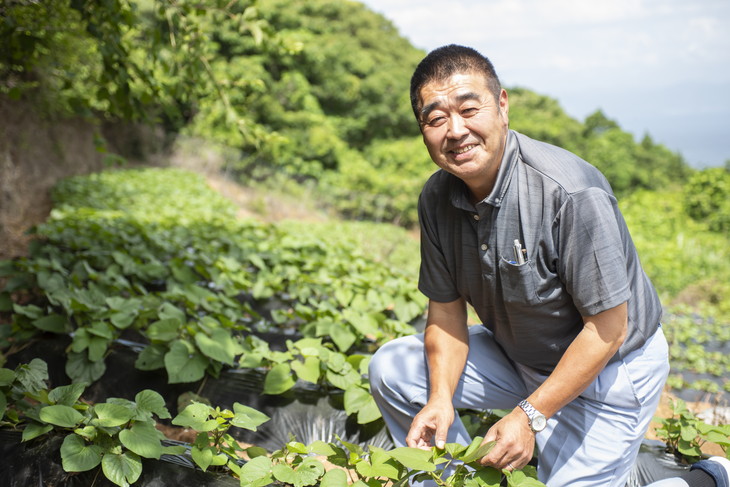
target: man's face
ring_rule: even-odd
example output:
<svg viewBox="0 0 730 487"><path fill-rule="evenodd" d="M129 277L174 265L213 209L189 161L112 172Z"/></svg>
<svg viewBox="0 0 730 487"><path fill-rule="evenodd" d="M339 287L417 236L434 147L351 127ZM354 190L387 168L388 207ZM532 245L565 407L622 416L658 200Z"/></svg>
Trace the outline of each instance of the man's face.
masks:
<svg viewBox="0 0 730 487"><path fill-rule="evenodd" d="M452 76L444 81L435 81L425 84L420 91L420 121L424 142L432 159L438 166L464 180L477 198L482 199L489 195L501 162L508 128L508 102L506 90L501 91L499 100L495 100L483 75L475 73L461 73Z"/></svg>

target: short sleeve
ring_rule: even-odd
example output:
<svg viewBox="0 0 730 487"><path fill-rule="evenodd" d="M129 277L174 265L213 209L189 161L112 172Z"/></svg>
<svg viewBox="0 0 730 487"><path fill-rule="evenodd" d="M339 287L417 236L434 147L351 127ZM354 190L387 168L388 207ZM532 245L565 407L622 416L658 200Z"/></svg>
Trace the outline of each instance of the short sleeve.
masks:
<svg viewBox="0 0 730 487"><path fill-rule="evenodd" d="M559 212L556 220L559 255L559 275L581 316L592 316L626 302L631 296L630 285L627 272L627 260L617 216L618 209L614 197L601 189L591 188L570 195Z"/></svg>
<svg viewBox="0 0 730 487"><path fill-rule="evenodd" d="M419 220L421 232L421 261L418 288L428 298L438 302L450 302L458 299L460 295L456 287L453 275L448 270L444 246L449 245L448 236L445 237L439 234L439 230L433 218L436 209L430 206L427 196L422 193L419 198L418 206Z"/></svg>

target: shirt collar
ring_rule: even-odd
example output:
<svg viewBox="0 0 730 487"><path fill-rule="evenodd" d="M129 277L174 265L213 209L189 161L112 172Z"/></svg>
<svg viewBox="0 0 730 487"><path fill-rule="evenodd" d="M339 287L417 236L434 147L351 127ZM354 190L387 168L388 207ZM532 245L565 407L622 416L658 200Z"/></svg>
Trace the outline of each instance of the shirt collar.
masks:
<svg viewBox="0 0 730 487"><path fill-rule="evenodd" d="M519 145L516 136L512 130L508 130L503 157L501 161L500 165L493 189L490 194L476 205L488 204L495 207L500 207L503 201L511 180L513 171L517 165L516 162L519 157ZM468 211L475 211L475 205L471 204L469 190L465 183L457 177L453 176L450 188L451 202L453 206Z"/></svg>

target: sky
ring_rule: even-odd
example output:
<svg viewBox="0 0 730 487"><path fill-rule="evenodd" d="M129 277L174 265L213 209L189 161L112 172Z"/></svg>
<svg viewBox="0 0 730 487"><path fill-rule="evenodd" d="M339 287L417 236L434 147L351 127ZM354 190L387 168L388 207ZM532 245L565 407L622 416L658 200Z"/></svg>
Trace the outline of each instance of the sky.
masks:
<svg viewBox="0 0 730 487"><path fill-rule="evenodd" d="M654 141L678 152L694 167L722 166L730 157L730 0L361 0L371 8L387 17L413 45L426 51L451 43L471 46L491 59L505 88L520 86L557 99L568 114L580 120L599 109L639 140L648 133Z"/></svg>

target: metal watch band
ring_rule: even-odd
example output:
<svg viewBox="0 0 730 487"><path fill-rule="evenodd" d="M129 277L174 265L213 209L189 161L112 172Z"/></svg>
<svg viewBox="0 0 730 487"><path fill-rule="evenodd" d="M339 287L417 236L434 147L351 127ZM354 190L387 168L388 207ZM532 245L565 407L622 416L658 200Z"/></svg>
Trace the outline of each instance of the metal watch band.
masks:
<svg viewBox="0 0 730 487"><path fill-rule="evenodd" d="M528 417L530 426L533 431L537 433L545 428L546 420L545 416L532 406L527 400L522 400L518 405L525 413Z"/></svg>

